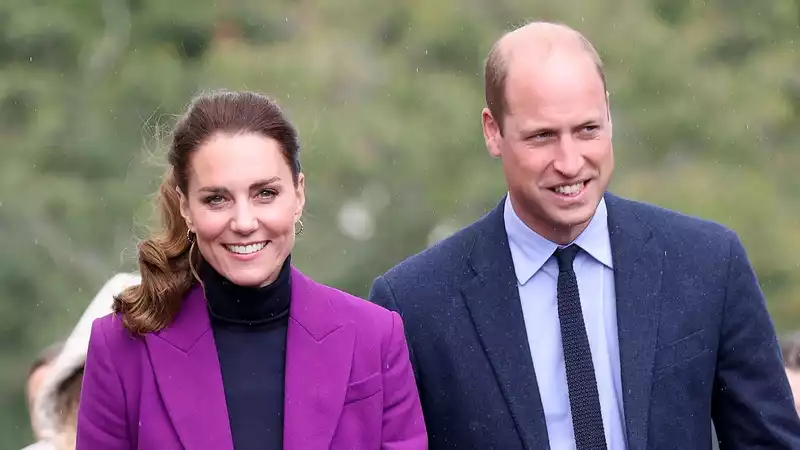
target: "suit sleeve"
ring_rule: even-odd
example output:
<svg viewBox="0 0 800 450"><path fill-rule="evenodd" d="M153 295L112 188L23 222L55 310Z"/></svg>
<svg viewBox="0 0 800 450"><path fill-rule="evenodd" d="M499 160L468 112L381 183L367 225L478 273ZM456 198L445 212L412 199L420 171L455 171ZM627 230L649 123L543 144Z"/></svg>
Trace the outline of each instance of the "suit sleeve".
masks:
<svg viewBox="0 0 800 450"><path fill-rule="evenodd" d="M739 238L731 232L727 288L721 332L712 408L712 412L721 450L758 449L800 449L800 423L786 375L773 324L767 310L764 296Z"/></svg>
<svg viewBox="0 0 800 450"><path fill-rule="evenodd" d="M114 366L107 339L105 326L109 323L102 319L96 319L93 324L88 348L78 414L76 450L129 450L130 446L126 416L125 402L121 380Z"/></svg>
<svg viewBox="0 0 800 450"><path fill-rule="evenodd" d="M423 450L428 448L427 434L418 393L410 362L408 349L405 337L402 320L396 312L392 312L392 328L389 339L384 351L382 368L384 405L382 428L382 450Z"/></svg>

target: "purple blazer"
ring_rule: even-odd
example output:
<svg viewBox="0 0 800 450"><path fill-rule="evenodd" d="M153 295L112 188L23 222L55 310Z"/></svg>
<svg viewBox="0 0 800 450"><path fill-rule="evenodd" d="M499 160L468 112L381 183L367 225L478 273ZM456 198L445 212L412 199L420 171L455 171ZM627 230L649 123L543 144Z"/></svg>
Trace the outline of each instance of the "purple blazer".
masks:
<svg viewBox="0 0 800 450"><path fill-rule="evenodd" d="M287 335L284 413L284 450L342 449L381 449L408 450L427 449L427 436L402 324L398 315L369 302L315 282L292 267L292 299ZM175 320L164 330L136 338L123 328L119 315L109 315L96 320L93 325L86 363L78 419L77 450L178 450L234 450L217 352L202 289L195 287L187 295Z"/></svg>

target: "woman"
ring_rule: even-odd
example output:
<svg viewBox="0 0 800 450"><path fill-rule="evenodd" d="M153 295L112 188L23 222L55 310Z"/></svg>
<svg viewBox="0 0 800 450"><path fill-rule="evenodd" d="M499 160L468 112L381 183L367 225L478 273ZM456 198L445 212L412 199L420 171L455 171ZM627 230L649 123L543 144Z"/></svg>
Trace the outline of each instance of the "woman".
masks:
<svg viewBox="0 0 800 450"><path fill-rule="evenodd" d="M41 382L41 387L35 392L31 407L32 422L37 430L38 442L27 447L23 450L73 450L76 444L76 426L82 379L92 323L97 318L107 315L112 309L113 297L124 289L139 283L139 276L132 274L120 273L115 275L105 283L95 296L64 343L56 347L58 351L46 365L46 371Z"/></svg>
<svg viewBox="0 0 800 450"><path fill-rule="evenodd" d="M163 229L138 245L142 283L117 297L113 314L95 321L85 370L77 437L78 450L153 449L221 450L274 449L427 449L427 438L401 321L397 314L309 279L290 264L295 235L303 231L304 181L298 158L299 146L295 130L272 100L256 93L222 92L196 98L175 128L167 160L171 166L158 192Z"/></svg>

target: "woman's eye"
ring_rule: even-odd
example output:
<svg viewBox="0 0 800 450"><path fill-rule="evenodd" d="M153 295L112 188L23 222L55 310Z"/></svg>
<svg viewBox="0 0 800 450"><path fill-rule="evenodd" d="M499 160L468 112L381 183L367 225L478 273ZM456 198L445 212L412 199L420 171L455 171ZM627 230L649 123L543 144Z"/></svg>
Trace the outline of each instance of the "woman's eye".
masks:
<svg viewBox="0 0 800 450"><path fill-rule="evenodd" d="M214 206L214 205L218 205L222 203L224 200L221 196L214 195L216 196L211 196L205 199L206 204Z"/></svg>
<svg viewBox="0 0 800 450"><path fill-rule="evenodd" d="M277 193L273 190L269 189L266 189L259 191L258 196L259 198L266 199L270 199L276 196Z"/></svg>

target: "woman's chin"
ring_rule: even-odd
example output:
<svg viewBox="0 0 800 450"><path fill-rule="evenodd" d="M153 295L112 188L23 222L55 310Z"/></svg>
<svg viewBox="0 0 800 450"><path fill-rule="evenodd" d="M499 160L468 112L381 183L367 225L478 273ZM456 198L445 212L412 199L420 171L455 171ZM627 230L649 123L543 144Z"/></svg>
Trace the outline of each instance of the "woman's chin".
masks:
<svg viewBox="0 0 800 450"><path fill-rule="evenodd" d="M254 268L249 270L245 269L244 270L240 269L223 274L224 277L234 284L245 287L258 287L266 285L270 283L272 278L272 274L264 272L263 268Z"/></svg>

